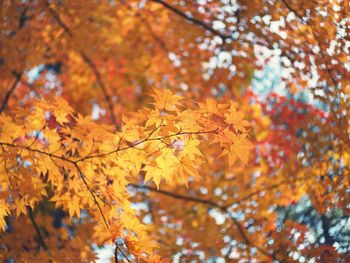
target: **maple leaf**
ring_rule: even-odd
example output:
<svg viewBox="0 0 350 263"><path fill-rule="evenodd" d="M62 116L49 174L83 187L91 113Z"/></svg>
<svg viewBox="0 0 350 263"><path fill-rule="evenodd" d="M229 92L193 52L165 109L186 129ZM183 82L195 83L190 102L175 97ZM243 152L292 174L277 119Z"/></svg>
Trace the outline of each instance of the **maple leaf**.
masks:
<svg viewBox="0 0 350 263"><path fill-rule="evenodd" d="M27 210L26 205L23 199L22 200L20 199L15 199L16 215L18 217L22 214L26 215L27 214Z"/></svg>
<svg viewBox="0 0 350 263"><path fill-rule="evenodd" d="M253 147L253 145L247 140L246 136L243 136L241 135L233 142L230 148L231 150L231 155L232 153L234 154L242 161L246 164L248 163L248 154Z"/></svg>
<svg viewBox="0 0 350 263"><path fill-rule="evenodd" d="M145 180L146 182L152 179L158 188L159 188L160 183L161 179L165 179L167 183L168 182L172 180L173 174L175 170L177 165L179 164L179 160L175 157L173 151L169 149L167 151L163 153L154 160L148 165L143 169L146 171Z"/></svg>
<svg viewBox="0 0 350 263"><path fill-rule="evenodd" d="M191 139L187 137L187 138L184 139L184 149L183 147L182 153L188 157L188 158L192 160L196 159L197 156L203 156L198 147L200 145L200 141L195 139Z"/></svg>
<svg viewBox="0 0 350 263"><path fill-rule="evenodd" d="M158 89L154 88L153 90L155 94L151 95L155 100L155 105L159 110L176 111L180 101L181 99L182 101L183 97L174 94L171 90L167 89Z"/></svg>
<svg viewBox="0 0 350 263"><path fill-rule="evenodd" d="M245 131L246 127L250 127L250 123L242 118L244 118L244 116L243 112L238 112L232 104L231 105L229 112L230 113L225 114L225 116L226 122L233 125L235 130L240 131Z"/></svg>
<svg viewBox="0 0 350 263"><path fill-rule="evenodd" d="M10 214L9 208L8 207L3 200L0 200L0 227L4 232L6 229L6 224L5 217Z"/></svg>
<svg viewBox="0 0 350 263"><path fill-rule="evenodd" d="M237 159L237 157L245 164L249 163L248 162L249 153L253 147L253 144L248 140L246 135L245 134L241 135L237 135L229 130L225 130L224 132L225 136L225 140L227 140L228 145L222 152L219 157L222 156L228 156L228 160L231 168Z"/></svg>

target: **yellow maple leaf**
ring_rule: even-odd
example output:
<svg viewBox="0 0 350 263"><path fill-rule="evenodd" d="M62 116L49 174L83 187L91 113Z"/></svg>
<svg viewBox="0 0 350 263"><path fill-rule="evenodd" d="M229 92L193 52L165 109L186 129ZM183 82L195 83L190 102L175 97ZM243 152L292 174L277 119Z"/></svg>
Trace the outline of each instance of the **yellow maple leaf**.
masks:
<svg viewBox="0 0 350 263"><path fill-rule="evenodd" d="M2 200L0 200L0 227L4 232L6 228L6 225L5 216L9 215L9 209L6 203Z"/></svg>
<svg viewBox="0 0 350 263"><path fill-rule="evenodd" d="M248 163L249 153L250 151L253 147L252 143L247 140L246 136L242 135L243 136L238 136L236 140L231 144L230 149L231 150L230 152L231 156L233 154L237 156L244 164L247 164Z"/></svg>
<svg viewBox="0 0 350 263"><path fill-rule="evenodd" d="M245 131L246 129L246 127L250 126L250 123L246 120L243 119L244 115L243 112L239 111L238 112L232 104L229 111L229 113L225 114L225 116L226 122L233 125L235 130L238 131Z"/></svg>
<svg viewBox="0 0 350 263"><path fill-rule="evenodd" d="M184 141L184 145L183 154L187 156L189 158L193 160L198 156L203 156L198 147L200 145L200 141L196 139L185 138Z"/></svg>
<svg viewBox="0 0 350 263"><path fill-rule="evenodd" d="M158 109L163 110L172 111L176 111L177 107L176 106L180 103L178 102L184 98L182 97L174 94L171 90L167 89L158 89L154 88L153 90L155 93L154 95L150 95L155 99L155 105Z"/></svg>

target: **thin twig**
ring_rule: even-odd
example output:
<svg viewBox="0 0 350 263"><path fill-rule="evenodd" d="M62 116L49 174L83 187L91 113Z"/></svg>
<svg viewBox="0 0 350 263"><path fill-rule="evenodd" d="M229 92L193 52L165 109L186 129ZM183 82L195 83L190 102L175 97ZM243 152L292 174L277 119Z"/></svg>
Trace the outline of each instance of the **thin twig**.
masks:
<svg viewBox="0 0 350 263"><path fill-rule="evenodd" d="M33 149L27 146L24 146L13 144L2 142L0 142L0 145L14 148L18 148L25 149L29 151L34 152L48 156L52 159L54 158L57 159L68 162L74 165L82 179L84 184L92 196L95 202L107 228L109 228L107 221L97 200L96 196L94 192L87 183L85 175L82 172L76 161L67 158L62 156L54 155L55 154L45 152L41 150L35 149Z"/></svg>
<svg viewBox="0 0 350 263"><path fill-rule="evenodd" d="M205 131L198 131L192 132L180 131L176 133L161 137L150 138L159 127L157 127L145 138L135 143L122 148L118 148L114 150L104 153L88 156L84 158L80 159L76 161L77 163L85 160L88 159L103 157L117 152L126 150L130 148L133 148L147 141L161 141L165 139L182 135L201 135L213 133L218 133L219 129L217 128L213 130Z"/></svg>
<svg viewBox="0 0 350 263"><path fill-rule="evenodd" d="M119 262L118 261L118 251L120 252L125 259L129 262L131 262L127 255L126 255L118 245L119 244L115 243L115 256L114 254L115 259L115 263Z"/></svg>
<svg viewBox="0 0 350 263"><path fill-rule="evenodd" d="M109 228L109 226L106 218L98 201L94 192L90 187L87 182L85 176L82 172L80 168L77 163L74 163L75 168L76 168L80 175L83 181L83 182L91 195L92 196L95 203L96 204L101 215L107 228Z"/></svg>

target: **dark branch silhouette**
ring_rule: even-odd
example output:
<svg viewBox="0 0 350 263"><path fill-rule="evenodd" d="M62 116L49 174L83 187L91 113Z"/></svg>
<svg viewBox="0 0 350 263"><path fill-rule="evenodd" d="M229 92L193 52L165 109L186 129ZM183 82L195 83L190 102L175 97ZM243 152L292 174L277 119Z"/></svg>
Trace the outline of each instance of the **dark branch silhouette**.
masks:
<svg viewBox="0 0 350 263"><path fill-rule="evenodd" d="M240 235L246 244L246 245L254 247L261 253L273 259L274 260L278 260L277 256L256 245L254 242L249 239L247 234L243 227L231 214L229 210L229 206L223 206L216 203L210 200L207 200L189 196L187 196L179 194L158 189L152 187L133 184L129 184L131 187L139 189L144 189L158 193L177 199L191 202L200 203L206 205L210 207L217 208L224 213L232 220L234 224L237 228Z"/></svg>
<svg viewBox="0 0 350 263"><path fill-rule="evenodd" d="M162 0L150 0L153 2L160 4L164 7L168 9L179 16L184 18L189 21L209 31L213 34L218 36L223 39L222 40L230 39L233 37L229 34L221 33L220 31L216 30L210 25L192 16L188 15L175 7L169 4Z"/></svg>
<svg viewBox="0 0 350 263"><path fill-rule="evenodd" d="M28 206L27 208L29 216L33 226L35 229L37 236L39 245L45 250L48 250L47 246L40 231L40 229L35 220L35 216L33 211L31 207Z"/></svg>
<svg viewBox="0 0 350 263"><path fill-rule="evenodd" d="M186 201L201 203L209 206L212 207L218 208L222 210L226 210L226 206L222 206L210 200L203 199L195 197L182 195L176 193L163 190L155 188L150 186L133 184L129 184L128 186L130 186L133 188L149 190L150 191L155 192L174 198Z"/></svg>
<svg viewBox="0 0 350 263"><path fill-rule="evenodd" d="M115 125L117 124L115 115L113 102L104 82L103 81L100 73L96 65L92 60L84 51L80 50L79 53L84 62L86 63L93 72L95 76L97 84L99 85L104 96L104 98L108 106L110 114L111 122ZM69 37L73 38L75 36L74 35L67 25L65 24L55 10L51 8L48 2L46 2L46 4L47 8L52 16L58 24L66 33Z"/></svg>
<svg viewBox="0 0 350 263"><path fill-rule="evenodd" d="M14 77L15 75L15 80L10 88L5 95L5 96L1 104L0 111L0 113L3 112L6 107L11 96L15 90L17 86L20 81L22 74L23 73L19 73L13 72Z"/></svg>

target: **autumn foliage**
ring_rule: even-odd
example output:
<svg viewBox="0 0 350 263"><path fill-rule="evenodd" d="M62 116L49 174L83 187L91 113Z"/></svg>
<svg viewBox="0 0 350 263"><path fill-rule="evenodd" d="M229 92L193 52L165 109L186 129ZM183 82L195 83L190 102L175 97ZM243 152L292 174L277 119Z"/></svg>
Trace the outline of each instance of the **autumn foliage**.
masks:
<svg viewBox="0 0 350 263"><path fill-rule="evenodd" d="M111 262L346 262L350 252L350 189L350 126L349 114L350 106L350 7L348 1L336 0L315 1L297 0L178 1L166 0L94 1L2 0L0 8L0 262L95 262L101 255L101 248L108 249Z"/></svg>

